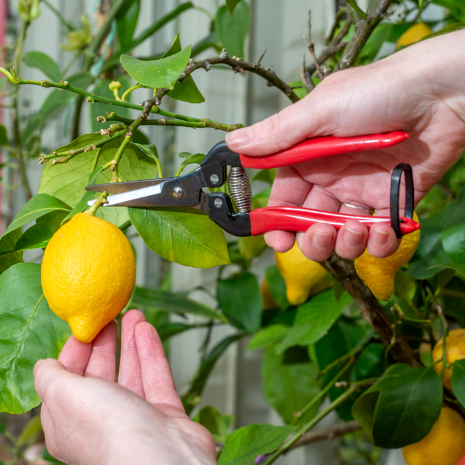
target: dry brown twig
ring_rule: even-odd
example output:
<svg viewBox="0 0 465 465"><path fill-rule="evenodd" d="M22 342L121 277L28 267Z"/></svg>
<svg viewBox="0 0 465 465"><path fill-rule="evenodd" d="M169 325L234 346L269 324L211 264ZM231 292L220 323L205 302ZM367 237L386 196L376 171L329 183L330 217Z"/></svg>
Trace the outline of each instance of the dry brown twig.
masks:
<svg viewBox="0 0 465 465"><path fill-rule="evenodd" d="M324 76L320 67L320 65L315 54L314 48L314 44L312 40L311 31L311 10L309 10L308 13L308 39L303 35L303 39L306 44L309 51L311 55L320 79L320 80L324 80Z"/></svg>

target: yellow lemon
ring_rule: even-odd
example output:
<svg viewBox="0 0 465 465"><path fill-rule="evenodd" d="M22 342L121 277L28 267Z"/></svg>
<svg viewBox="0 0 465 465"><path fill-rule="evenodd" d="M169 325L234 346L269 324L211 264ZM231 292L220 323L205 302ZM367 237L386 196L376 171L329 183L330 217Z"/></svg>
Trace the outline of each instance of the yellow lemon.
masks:
<svg viewBox="0 0 465 465"><path fill-rule="evenodd" d="M274 309L278 308L278 305L271 291L267 280L265 278L262 282L260 290L261 291L262 301L263 310L267 310Z"/></svg>
<svg viewBox="0 0 465 465"><path fill-rule="evenodd" d="M451 330L446 339L446 356L447 366L458 360L465 359L465 329ZM434 366L439 375L441 375L443 365L441 361L443 353L443 339L440 339L435 346L432 352L432 357L434 362L439 362ZM451 379L453 367L445 369L443 381L444 386L451 390L452 390Z"/></svg>
<svg viewBox="0 0 465 465"><path fill-rule="evenodd" d="M396 48L398 48L411 45L420 41L426 37L432 34L432 31L429 26L423 23L418 23L409 28L405 33L401 35L396 44Z"/></svg>
<svg viewBox="0 0 465 465"><path fill-rule="evenodd" d="M275 253L276 264L286 284L286 295L288 300L291 305L299 305L305 302L312 293L322 290L330 286L331 282L327 277L327 271L317 262L311 261L304 256L296 243L288 252L282 253ZM318 289L316 285L320 285Z"/></svg>
<svg viewBox="0 0 465 465"><path fill-rule="evenodd" d="M89 343L96 337L100 330L121 312L131 297L135 282L135 259L130 243L122 232L115 226L102 219L86 213L79 213L55 233L46 248L42 263L41 278L44 295L50 307L59 317L68 322L75 337L81 342Z"/></svg>
<svg viewBox="0 0 465 465"><path fill-rule="evenodd" d="M459 413L447 407L443 407L439 417L426 437L414 444L402 448L404 457L408 465L456 465L465 451L465 420Z"/></svg>
<svg viewBox="0 0 465 465"><path fill-rule="evenodd" d="M408 262L413 255L418 245L420 238L420 229L409 234L403 236L397 251L393 255L383 258L377 258L370 255L367 250L359 257L355 261L355 268L358 275L377 298L381 300L389 300L394 288L394 279L396 274L400 267ZM418 222L418 218L415 212L412 218Z"/></svg>

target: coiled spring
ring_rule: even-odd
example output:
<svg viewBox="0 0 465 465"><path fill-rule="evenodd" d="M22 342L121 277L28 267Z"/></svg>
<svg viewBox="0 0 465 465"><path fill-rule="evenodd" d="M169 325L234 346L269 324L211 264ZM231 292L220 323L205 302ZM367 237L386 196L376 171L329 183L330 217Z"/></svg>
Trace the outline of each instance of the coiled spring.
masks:
<svg viewBox="0 0 465 465"><path fill-rule="evenodd" d="M239 213L250 212L251 208L252 192L251 187L247 173L243 167L231 167L229 175L228 188L231 199L234 206Z"/></svg>

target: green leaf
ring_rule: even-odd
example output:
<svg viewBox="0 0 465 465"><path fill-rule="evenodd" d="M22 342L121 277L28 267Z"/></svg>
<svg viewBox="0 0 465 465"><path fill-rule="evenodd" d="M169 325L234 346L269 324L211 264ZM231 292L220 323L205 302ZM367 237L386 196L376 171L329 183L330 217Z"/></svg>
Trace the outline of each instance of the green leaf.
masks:
<svg viewBox="0 0 465 465"><path fill-rule="evenodd" d="M282 353L288 348L297 345L305 346L314 343L326 335L329 329L341 314L345 306L349 304L352 299L348 294L344 294L338 303L335 297L333 289L330 289L326 291L318 294L309 301L298 308L296 318L294 324L285 338L276 348L278 353Z"/></svg>
<svg viewBox="0 0 465 465"><path fill-rule="evenodd" d="M28 119L27 123L21 134L21 139L24 141L28 139L34 132L44 127L48 121L56 116L62 111L67 108L71 100L76 97L76 94L70 91L59 89L53 89L49 94L42 105L37 115L34 116ZM84 89L91 83L94 78L88 72L79 72L67 78L68 82L77 87Z"/></svg>
<svg viewBox="0 0 465 465"><path fill-rule="evenodd" d="M226 0L226 5L228 9L231 14L232 16L234 11L234 10L240 1L241 0Z"/></svg>
<svg viewBox="0 0 465 465"><path fill-rule="evenodd" d="M39 223L31 227L20 237L15 246L14 251L21 251L46 247L53 234L51 230L47 225L43 223Z"/></svg>
<svg viewBox="0 0 465 465"><path fill-rule="evenodd" d="M263 349L273 347L278 343L289 333L290 327L282 324L273 324L263 329L254 335L249 342L246 350L252 350Z"/></svg>
<svg viewBox="0 0 465 465"><path fill-rule="evenodd" d="M157 328L157 331L163 343L170 338L176 335L188 330L197 328L197 325L188 325L180 323L168 323Z"/></svg>
<svg viewBox="0 0 465 465"><path fill-rule="evenodd" d="M222 451L218 461L218 465L252 465L258 456L273 452L289 435L295 431L296 427L290 426L278 426L268 425L252 424L246 427L240 428L227 436L224 449Z"/></svg>
<svg viewBox="0 0 465 465"><path fill-rule="evenodd" d="M4 125L0 125L0 146L4 146L8 145L8 138L7 131Z"/></svg>
<svg viewBox="0 0 465 465"><path fill-rule="evenodd" d="M33 221L53 211L69 211L71 210L69 206L59 199L46 194L37 194L24 206L9 226L3 235L4 235Z"/></svg>
<svg viewBox="0 0 465 465"><path fill-rule="evenodd" d="M64 79L63 75L58 65L51 57L44 53L39 51L31 51L22 56L23 61L28 67L33 68L37 68L51 80L51 81L58 82Z"/></svg>
<svg viewBox="0 0 465 465"><path fill-rule="evenodd" d="M123 49L129 44L131 43L134 33L136 29L140 11L140 0L125 0L124 4L118 12L116 17L117 33L119 47Z"/></svg>
<svg viewBox="0 0 465 465"><path fill-rule="evenodd" d="M40 415L36 415L29 420L24 427L18 439L17 445L20 447L27 443L31 444L30 443L36 439L38 434L42 431L42 426L41 422Z"/></svg>
<svg viewBox="0 0 465 465"><path fill-rule="evenodd" d="M252 196L252 203L253 209L265 207L268 205L270 195L271 191L271 186Z"/></svg>
<svg viewBox="0 0 465 465"><path fill-rule="evenodd" d="M188 75L179 83L175 83L174 89L167 93L169 96L174 99L191 103L201 103L205 101L205 99L197 87L193 79L192 75ZM179 32L175 38L169 50L163 55L162 59L166 58L182 51L179 35Z"/></svg>
<svg viewBox="0 0 465 465"><path fill-rule="evenodd" d="M465 23L465 6L461 0L434 0L431 2L441 6L447 8L452 16L463 23Z"/></svg>
<svg viewBox="0 0 465 465"><path fill-rule="evenodd" d="M465 407L465 359L461 359L463 360L458 360L453 363L452 376L451 378L452 388L455 396L460 403L462 407Z"/></svg>
<svg viewBox="0 0 465 465"><path fill-rule="evenodd" d="M133 79L142 84L151 88L166 88L172 90L183 71L188 63L190 57L191 47L190 45L180 52L165 58L159 60L147 61L143 61L128 55L122 55L120 58L121 63L124 68Z"/></svg>
<svg viewBox="0 0 465 465"><path fill-rule="evenodd" d="M203 304L187 298L183 295L161 290L157 290L136 286L132 301L133 305L168 312L173 312L182 314L186 313L195 315L210 319L219 320L227 323L227 319L219 312Z"/></svg>
<svg viewBox="0 0 465 465"><path fill-rule="evenodd" d="M2 434L6 431L6 427L5 424L4 424L0 422L0 434Z"/></svg>
<svg viewBox="0 0 465 465"><path fill-rule="evenodd" d="M386 23L378 24L366 43L361 52L357 60L357 64L366 64L372 62L375 58L384 42L387 41L391 34L394 26L393 24Z"/></svg>
<svg viewBox="0 0 465 465"><path fill-rule="evenodd" d="M93 150L88 152L84 152L72 158L66 163L52 166L46 164L43 171L38 193L44 193L52 195L64 201L73 208L80 202L86 192L85 187L89 181L89 176L92 172L97 150ZM157 173L156 163L135 145L130 143L126 148L119 164L119 174L123 181L157 178ZM118 226L128 221L129 217L126 207L107 207L98 210L97 215ZM98 159L97 168L113 160L116 152L122 141L122 137L109 142L102 148ZM84 135L67 145L58 149L59 152L75 149L86 146L102 138L100 133ZM98 183L110 182L111 174L110 170L104 170L98 178Z"/></svg>
<svg viewBox="0 0 465 465"><path fill-rule="evenodd" d="M457 207L454 210L454 214L445 219L442 234L442 244L450 260L457 263L465 263L465 198L456 203L449 206L451 207L445 210L450 210L453 206Z"/></svg>
<svg viewBox="0 0 465 465"><path fill-rule="evenodd" d="M40 456L48 462L50 462L56 464L67 465L62 462L56 459L52 456L51 455L46 448L45 448Z"/></svg>
<svg viewBox="0 0 465 465"><path fill-rule="evenodd" d="M128 208L129 216L133 225L148 247L164 258L182 265L200 268L207 268L230 263L227 251L227 245L222 229L210 220L207 215L198 210L186 208L168 209L170 208L144 209Z"/></svg>
<svg viewBox="0 0 465 465"><path fill-rule="evenodd" d="M219 305L225 315L229 320L232 325L247 332L253 332L259 328L261 320L262 306L262 302L257 277L250 273L244 273L239 276L219 281L217 287L217 297Z"/></svg>
<svg viewBox="0 0 465 465"><path fill-rule="evenodd" d="M442 263L446 263L450 261L443 247L441 237L443 226L446 220L454 212L457 202L450 205L437 215L433 217L422 219L421 224L421 232L420 241L416 251L409 264L408 274L415 279L426 279L432 277L442 269L436 269L428 270L431 266Z"/></svg>
<svg viewBox="0 0 465 465"><path fill-rule="evenodd" d="M380 379L361 396L354 404L352 412L357 421L368 431L377 446L390 449L403 447L418 442L426 436L439 416L442 404L442 383L433 366L426 368L413 368L404 364L396 364L389 367Z"/></svg>
<svg viewBox="0 0 465 465"><path fill-rule="evenodd" d="M98 116L106 117L106 112L115 112L115 107L111 105L97 102L88 105L90 128L92 132L98 132L102 129L108 129L113 122L98 123L97 119ZM112 81L108 79L100 79L95 85L92 91L93 94L107 98L114 99L114 93L109 89L109 85ZM131 82L127 76L120 76L115 79L121 83L121 88L119 92L120 97L131 86ZM130 108L118 107L117 112L118 116L125 118L130 118ZM131 101L131 93L126 98L127 103Z"/></svg>
<svg viewBox="0 0 465 465"><path fill-rule="evenodd" d="M40 265L29 263L21 263L12 267L0 276L0 344L0 384L3 388L0 392L0 411L17 414L29 411L41 402L34 389L33 367L38 360L51 357L56 358L71 333L68 324L59 318L50 310L42 292L40 270Z"/></svg>
<svg viewBox="0 0 465 465"><path fill-rule="evenodd" d="M262 378L264 394L267 402L275 408L287 424L291 423L295 418L295 414L301 411L318 393L320 389L319 382L315 381L318 373L318 369L316 364L311 362L287 364L284 363L284 355L276 355L273 348L269 348L264 351L262 361ZM299 423L307 420L313 417L317 413L319 406L317 402L314 407L303 416L299 418Z"/></svg>
<svg viewBox="0 0 465 465"><path fill-rule="evenodd" d="M218 36L221 43L231 57L234 56L244 58L244 43L249 31L251 20L251 13L249 3L245 0L241 0L236 7L232 16L226 5L219 8L216 15L216 24Z"/></svg>
<svg viewBox="0 0 465 465"><path fill-rule="evenodd" d="M216 362L231 344L245 336L245 334L234 334L223 339L213 348L201 362L195 378L192 382L188 392L182 397L182 401L187 414L189 414L192 410L199 402L202 393L208 378Z"/></svg>
<svg viewBox="0 0 465 465"><path fill-rule="evenodd" d="M446 263L448 264L443 264L435 265L432 267L430 268L439 267L443 267L449 269L455 270L456 271L463 276L465 276L465 264L455 263Z"/></svg>
<svg viewBox="0 0 465 465"><path fill-rule="evenodd" d="M54 211L36 220L36 224L44 224L54 233L59 229L64 218L68 216L68 211Z"/></svg>
<svg viewBox="0 0 465 465"><path fill-rule="evenodd" d="M179 156L184 159L181 165L176 174L177 176L181 174L181 173L185 168L186 167L193 164L200 164L203 160L205 157L205 155L200 153L192 154L191 154L187 152L183 152L179 154Z"/></svg>
<svg viewBox="0 0 465 465"><path fill-rule="evenodd" d="M15 264L23 262L23 252L12 252L15 248L17 242L22 235L21 229L18 228L8 233L3 234L0 238L0 275Z"/></svg>
<svg viewBox="0 0 465 465"><path fill-rule="evenodd" d="M249 260L251 260L256 257L258 257L267 249L267 245L262 234L257 236L248 236L240 237L238 241L238 245L240 254L244 256Z"/></svg>
<svg viewBox="0 0 465 465"><path fill-rule="evenodd" d="M356 363L351 373L351 381L358 381L371 378L379 377L383 374L385 367L385 357L386 347L382 344L373 343L369 345L363 350Z"/></svg>
<svg viewBox="0 0 465 465"><path fill-rule="evenodd" d="M284 279L281 274L277 266L273 264L273 266L267 268L265 273L265 277L268 283L270 291L279 307L281 310L285 310L290 307L290 303L287 299L286 292L286 285Z"/></svg>
<svg viewBox="0 0 465 465"><path fill-rule="evenodd" d="M62 221L63 224L69 220L77 214L85 211L88 207L88 202L94 198L94 192L90 191L85 191L84 195L78 203L73 209ZM89 176L88 185L96 185L98 177L102 171L102 166L94 170Z"/></svg>
<svg viewBox="0 0 465 465"><path fill-rule="evenodd" d="M257 181L261 181L269 184L273 184L276 175L277 169L263 169L259 171L251 177L251 182Z"/></svg>
<svg viewBox="0 0 465 465"><path fill-rule="evenodd" d="M336 322L330 329L327 335L318 341L314 346L312 357L317 361L320 371L324 370L329 365L347 354L351 351L365 344L373 333L367 324L363 327L348 321L341 317ZM337 415L344 421L349 421L353 419L351 412L352 405L359 394L356 394L349 399L337 408ZM323 385L327 385L336 375L346 362L343 361L328 370L321 378ZM335 400L341 393L341 389L332 386L328 393L331 401ZM351 381L348 374L340 380Z"/></svg>
<svg viewBox="0 0 465 465"><path fill-rule="evenodd" d="M235 415L221 415L214 407L208 406L201 409L192 420L204 426L212 435L216 442L224 443L227 435L234 423L235 419Z"/></svg>
<svg viewBox="0 0 465 465"><path fill-rule="evenodd" d="M103 71L106 71L119 63L119 59L122 53L128 53L148 38L151 37L166 24L175 19L182 13L194 7L191 1L182 3L174 9L170 11L156 21L151 23L150 25L121 50L117 50L115 54L110 59L106 60Z"/></svg>

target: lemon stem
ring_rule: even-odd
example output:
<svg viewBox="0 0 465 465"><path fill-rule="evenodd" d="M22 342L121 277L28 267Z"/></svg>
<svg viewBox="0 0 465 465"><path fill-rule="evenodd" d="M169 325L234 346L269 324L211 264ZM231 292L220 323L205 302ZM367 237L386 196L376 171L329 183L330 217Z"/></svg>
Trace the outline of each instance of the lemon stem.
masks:
<svg viewBox="0 0 465 465"><path fill-rule="evenodd" d="M95 216L95 214L99 207L103 205L106 201L108 194L107 192L104 192L89 209L84 212L92 216Z"/></svg>

